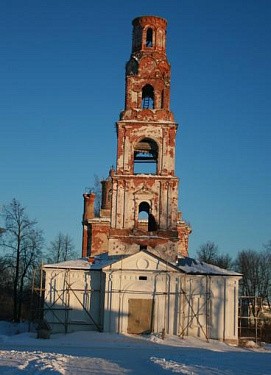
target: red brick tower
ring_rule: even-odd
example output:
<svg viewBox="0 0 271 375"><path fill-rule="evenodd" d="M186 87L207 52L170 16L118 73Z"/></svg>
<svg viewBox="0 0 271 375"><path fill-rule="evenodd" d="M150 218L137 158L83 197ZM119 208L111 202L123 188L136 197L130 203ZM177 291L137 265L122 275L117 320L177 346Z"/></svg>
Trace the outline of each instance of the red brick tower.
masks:
<svg viewBox="0 0 271 375"><path fill-rule="evenodd" d="M125 109L120 115L120 120L116 123L117 135L117 151L116 172L112 169L107 180L102 182L102 204L99 218L95 218L93 212L93 194L85 195L85 204L83 224L83 256L96 254L107 251L111 254L130 254L145 249L167 260L174 260L177 255L187 255L188 247L188 237L191 231L190 227L181 219L181 214L178 210L178 187L179 181L175 174L175 140L177 128L173 114L170 110L170 67L166 54L166 20L160 17L144 16L133 19L133 30L132 53L130 59L126 65L126 76Z"/></svg>

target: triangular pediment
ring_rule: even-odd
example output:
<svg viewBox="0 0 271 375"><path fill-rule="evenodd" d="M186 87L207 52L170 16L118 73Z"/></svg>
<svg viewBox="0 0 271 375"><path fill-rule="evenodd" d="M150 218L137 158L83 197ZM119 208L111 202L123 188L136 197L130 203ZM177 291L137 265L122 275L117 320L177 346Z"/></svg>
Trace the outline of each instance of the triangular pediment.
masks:
<svg viewBox="0 0 271 375"><path fill-rule="evenodd" d="M107 266L103 267L103 271L112 270L118 270L123 269L121 270L148 271L158 271L181 272L177 267L172 264L167 262L161 258L154 255L144 250L131 255L130 255Z"/></svg>
<svg viewBox="0 0 271 375"><path fill-rule="evenodd" d="M145 186L143 186L143 187L137 190L133 193L136 196L153 196L158 194Z"/></svg>

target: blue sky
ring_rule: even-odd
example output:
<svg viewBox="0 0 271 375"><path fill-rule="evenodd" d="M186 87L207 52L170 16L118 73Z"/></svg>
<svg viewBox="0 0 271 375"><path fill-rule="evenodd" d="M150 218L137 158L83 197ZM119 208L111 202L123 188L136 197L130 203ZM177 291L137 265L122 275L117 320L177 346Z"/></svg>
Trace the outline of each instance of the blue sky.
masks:
<svg viewBox="0 0 271 375"><path fill-rule="evenodd" d="M106 177L110 166L115 164L116 141L115 124L124 105L124 68L131 52L132 18L150 13L168 19L167 52L172 68L171 95L171 108L179 125L177 139L176 174L181 180L179 203L184 218L191 223L193 232L190 238L190 252L193 256L198 247L206 241L214 241L222 252L235 256L239 250L248 248L259 249L271 239L270 223L271 209L271 48L271 3L267 0L190 0L150 1L108 0L101 1L79 0L0 0L0 177L0 205L9 203L14 196L25 206L30 217L37 218L48 243L58 232L69 233L74 240L79 255L81 250L82 193L93 184L93 176Z"/></svg>

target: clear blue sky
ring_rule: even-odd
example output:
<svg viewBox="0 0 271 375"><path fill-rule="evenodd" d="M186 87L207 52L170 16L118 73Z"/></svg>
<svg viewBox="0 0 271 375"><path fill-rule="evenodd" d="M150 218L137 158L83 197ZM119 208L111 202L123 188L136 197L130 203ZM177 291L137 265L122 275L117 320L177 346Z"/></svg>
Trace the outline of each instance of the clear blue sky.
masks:
<svg viewBox="0 0 271 375"><path fill-rule="evenodd" d="M172 67L171 108L179 125L177 140L176 173L181 182L179 205L185 219L191 223L193 230L190 241L190 252L193 256L197 247L207 241L214 241L221 251L235 256L239 250L248 248L259 249L271 238L271 24L271 0L136 0L100 0L1 0L0 13L0 205L9 203L14 196L25 206L30 217L37 218L48 243L59 231L71 234L80 255L81 245L82 192L93 183L93 176L106 177L110 166L115 164L116 141L115 124L124 104L124 68L131 51L132 18L148 14L162 16L168 20L167 44L168 57Z"/></svg>

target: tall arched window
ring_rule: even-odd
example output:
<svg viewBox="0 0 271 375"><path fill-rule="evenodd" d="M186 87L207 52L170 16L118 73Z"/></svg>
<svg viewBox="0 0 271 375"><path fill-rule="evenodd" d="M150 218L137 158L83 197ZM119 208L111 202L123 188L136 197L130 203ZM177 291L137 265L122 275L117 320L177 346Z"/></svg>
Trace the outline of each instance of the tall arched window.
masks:
<svg viewBox="0 0 271 375"><path fill-rule="evenodd" d="M141 173L144 174L157 174L158 154L158 147L157 143L153 140L149 138L144 138L139 142L137 143L134 149L134 173L137 174Z"/></svg>
<svg viewBox="0 0 271 375"><path fill-rule="evenodd" d="M142 108L145 109L154 109L154 88L150 85L148 84L144 86L142 90Z"/></svg>
<svg viewBox="0 0 271 375"><path fill-rule="evenodd" d="M138 219L141 220L147 220L148 222L148 231L151 232L157 231L157 224L155 219L151 212L150 213L151 209L150 206L148 202L142 201L139 205Z"/></svg>
<svg viewBox="0 0 271 375"><path fill-rule="evenodd" d="M152 47L153 45L153 32L152 28L148 28L147 30L146 37L146 47Z"/></svg>
<svg viewBox="0 0 271 375"><path fill-rule="evenodd" d="M149 203L148 203L144 201L139 204L139 209L138 216L139 220L148 220L149 210L150 212L150 207Z"/></svg>

